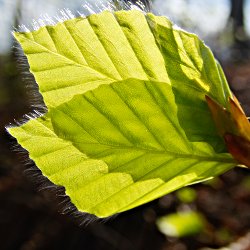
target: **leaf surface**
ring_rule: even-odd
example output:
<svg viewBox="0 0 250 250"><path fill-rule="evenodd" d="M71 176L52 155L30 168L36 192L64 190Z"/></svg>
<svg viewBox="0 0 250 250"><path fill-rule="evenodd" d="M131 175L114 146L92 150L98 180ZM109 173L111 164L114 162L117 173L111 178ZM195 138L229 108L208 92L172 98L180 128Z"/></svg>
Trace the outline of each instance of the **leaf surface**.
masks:
<svg viewBox="0 0 250 250"><path fill-rule="evenodd" d="M75 18L53 26L47 26L32 32L15 34L28 58L31 71L34 75L48 110L47 114L39 118L31 120L20 127L8 129L10 133L17 138L19 144L28 150L30 157L48 178L57 185L63 185L73 204L81 211L90 213L100 217L106 217L140 205L184 186L211 178L226 171L235 165L235 161L227 151L224 141L217 131L204 96L210 96L225 108L229 107L228 98L232 96L222 71L208 47L194 35L175 28L168 19L135 11L120 11L112 13L106 11L86 18Z"/></svg>
<svg viewBox="0 0 250 250"><path fill-rule="evenodd" d="M186 185L204 180L221 173L233 167L235 163L229 154L217 154L209 144L204 142L189 142L177 119L177 108L171 86L164 83L145 81L130 79L105 85L81 95L75 96L72 100L53 109L42 119L33 120L22 126L19 131L15 128L9 131L19 139L19 143L29 150L30 155L48 178L58 185L62 185L66 188L66 192L79 210L104 217L129 209L154 199ZM44 128L33 132L34 127ZM48 129L48 134L44 133L42 129Z"/></svg>

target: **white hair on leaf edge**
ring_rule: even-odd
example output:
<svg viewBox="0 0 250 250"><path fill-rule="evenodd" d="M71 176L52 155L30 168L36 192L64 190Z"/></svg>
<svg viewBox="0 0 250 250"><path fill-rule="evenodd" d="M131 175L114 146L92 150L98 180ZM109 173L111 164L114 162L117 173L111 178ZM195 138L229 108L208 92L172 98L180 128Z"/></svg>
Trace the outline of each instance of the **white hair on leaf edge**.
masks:
<svg viewBox="0 0 250 250"><path fill-rule="evenodd" d="M139 0L135 2L122 0L108 0L106 1L102 0L96 1L93 3L87 0L85 0L81 6L83 8L73 12L69 8L65 8L60 10L59 9L57 14L53 17L46 13L42 14L38 19L33 19L30 25L20 25L17 27L13 28L14 32L29 32L40 29L41 27L48 26L53 26L60 22L63 22L74 18L80 16L84 18L90 15L99 13L106 10L113 12L121 10L138 10L147 13L152 11L152 5L151 0L147 1L146 4Z"/></svg>
<svg viewBox="0 0 250 250"><path fill-rule="evenodd" d="M24 84L25 88L28 98L28 103L30 107L34 110L36 110L41 113L43 114L48 111L47 110L46 106L43 100L43 98L40 92L39 91L39 87L35 80L34 76L30 71L30 66L29 66L27 58L24 53L19 43L16 41L13 47L14 52L17 63L17 68L21 75L22 81L25 85Z"/></svg>
<svg viewBox="0 0 250 250"><path fill-rule="evenodd" d="M9 141L11 150L16 153L19 161L24 168L23 172L28 179L34 184L38 192L49 192L51 195L51 199L54 199L54 205L59 213L65 215L72 217L76 224L82 227L96 221L106 221L111 218L115 218L115 216L108 217L103 219L91 214L79 211L76 207L71 201L69 196L65 192L65 187L57 185L50 181L47 177L43 175L42 171L38 168L33 160L29 158L29 152L25 149L20 146L16 141L14 137L10 136L10 140ZM32 118L30 117L34 115L31 114L27 117ZM7 130L8 132L8 128L13 127L8 125ZM25 118L22 122L21 123L25 122ZM20 124L20 121L15 123Z"/></svg>

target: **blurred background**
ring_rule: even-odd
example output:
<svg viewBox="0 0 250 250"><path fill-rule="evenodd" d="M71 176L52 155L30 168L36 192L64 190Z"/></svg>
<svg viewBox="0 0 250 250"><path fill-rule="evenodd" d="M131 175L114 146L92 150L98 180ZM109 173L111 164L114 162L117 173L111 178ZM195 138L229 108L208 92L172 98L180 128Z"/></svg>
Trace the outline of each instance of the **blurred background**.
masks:
<svg viewBox="0 0 250 250"><path fill-rule="evenodd" d="M29 94L27 83L21 73L17 50L11 34L12 30L22 25L32 29L32 23L45 15L54 16L60 15L60 10L67 7L76 15L78 11L87 14L86 10L83 6L85 2L78 0L71 1L55 0L0 0L0 11L1 15L0 26L0 246L0 250L67 249L102 250L106 249L129 250L194 250L198 249L203 250L215 249L250 250L250 175L248 170L239 168L232 170L220 177L205 183L186 188L145 205L117 216L104 223L92 223L86 226L80 226L81 218L63 213L63 201L59 195L64 193L62 189L48 190L42 188L38 172L32 164L27 164L27 154L15 148L15 140L6 133L4 126L22 118L26 114L32 111L32 98ZM152 11L157 14L166 15L179 26L191 32L197 33L212 49L223 67L231 88L242 104L247 114L250 115L250 0L153 0L152 5ZM105 2L88 0L89 4L95 4L94 9L98 10ZM144 4L148 5L147 1L143 0Z"/></svg>

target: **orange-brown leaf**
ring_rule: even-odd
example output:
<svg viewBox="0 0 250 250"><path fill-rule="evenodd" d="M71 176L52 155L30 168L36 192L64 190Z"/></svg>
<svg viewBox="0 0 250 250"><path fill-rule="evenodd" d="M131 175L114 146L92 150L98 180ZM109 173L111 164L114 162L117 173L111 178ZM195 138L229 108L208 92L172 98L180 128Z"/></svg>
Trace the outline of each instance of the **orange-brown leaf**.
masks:
<svg viewBox="0 0 250 250"><path fill-rule="evenodd" d="M206 95L206 100L214 121L216 125L218 132L224 139L228 150L231 154L239 163L250 167L250 124L247 118L236 97L229 98L229 111L215 101L210 97Z"/></svg>

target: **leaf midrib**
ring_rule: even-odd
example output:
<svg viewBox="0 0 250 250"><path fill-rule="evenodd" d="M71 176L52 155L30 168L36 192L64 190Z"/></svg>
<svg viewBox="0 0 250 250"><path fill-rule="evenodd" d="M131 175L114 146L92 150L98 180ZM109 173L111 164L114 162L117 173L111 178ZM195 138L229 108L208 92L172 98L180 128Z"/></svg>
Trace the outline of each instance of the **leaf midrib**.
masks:
<svg viewBox="0 0 250 250"><path fill-rule="evenodd" d="M127 146L121 145L123 146L117 145L113 145L102 143L86 143L78 142L85 145L101 145L109 147L111 149L130 150L134 150L143 151L154 154L165 154L169 156L173 156L177 158L184 158L193 159L197 159L201 161L215 162L234 163L236 162L231 158L221 157L212 157L199 155L191 154L192 153L189 154L179 153L167 150L154 150L152 149L135 146ZM73 141L72 144L81 151L78 147L74 145L77 141ZM86 155L88 155L88 153L84 152Z"/></svg>

